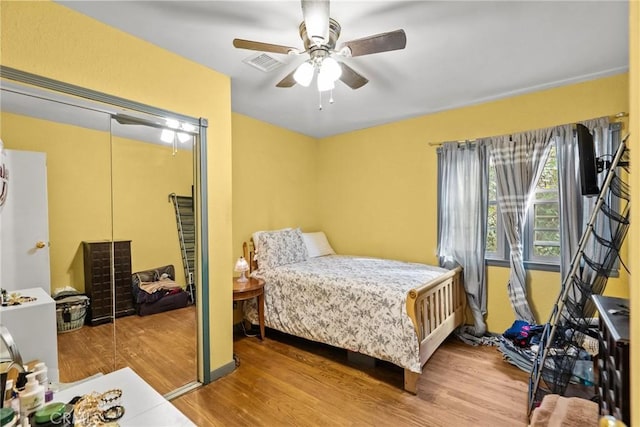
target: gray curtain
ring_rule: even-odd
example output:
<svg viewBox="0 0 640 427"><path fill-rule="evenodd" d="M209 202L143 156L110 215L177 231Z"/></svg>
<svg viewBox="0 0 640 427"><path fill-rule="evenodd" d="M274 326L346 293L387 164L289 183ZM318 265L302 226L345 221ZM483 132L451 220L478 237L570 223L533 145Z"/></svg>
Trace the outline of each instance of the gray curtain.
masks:
<svg viewBox="0 0 640 427"><path fill-rule="evenodd" d="M497 185L497 204L502 216L505 233L510 246L510 278L507 286L512 307L518 320L524 320L530 323L535 323L535 319L529 306L526 289L526 274L523 261L523 252L522 239L530 198L543 169L550 148L553 135L553 128L548 128L500 137L488 138L487 141L495 168Z"/></svg>
<svg viewBox="0 0 640 427"><path fill-rule="evenodd" d="M581 192L579 172L579 153L573 125L566 125L555 128L558 172L559 178L560 234L561 248L560 261L562 281L569 272L571 262L578 248L578 244L595 203L595 198L589 198L582 196ZM605 117L582 122L594 135L594 145L596 149L596 156L613 153L613 148L609 130L609 117ZM596 226L599 236L606 232L603 228L604 224L600 221ZM601 185L605 174L603 173L598 177ZM591 257L596 248L590 247Z"/></svg>
<svg viewBox="0 0 640 427"><path fill-rule="evenodd" d="M485 253L488 195L488 183L486 146L482 144L471 144L445 143L439 150L439 230L438 253L442 266L450 268L457 264L463 267L464 284L468 302L474 318L474 327L463 327L463 332L476 336L481 336L487 331L484 317L486 310Z"/></svg>

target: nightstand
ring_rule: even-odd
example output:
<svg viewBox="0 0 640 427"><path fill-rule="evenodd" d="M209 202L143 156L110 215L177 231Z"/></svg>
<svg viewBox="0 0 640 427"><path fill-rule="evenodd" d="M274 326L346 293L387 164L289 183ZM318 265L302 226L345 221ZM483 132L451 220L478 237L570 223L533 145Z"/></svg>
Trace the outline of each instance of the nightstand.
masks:
<svg viewBox="0 0 640 427"><path fill-rule="evenodd" d="M264 339L265 335L264 316L264 280L251 277L245 282L239 282L237 277L233 279L233 301L244 301L257 296L258 301L257 302L259 319L259 323L261 339Z"/></svg>

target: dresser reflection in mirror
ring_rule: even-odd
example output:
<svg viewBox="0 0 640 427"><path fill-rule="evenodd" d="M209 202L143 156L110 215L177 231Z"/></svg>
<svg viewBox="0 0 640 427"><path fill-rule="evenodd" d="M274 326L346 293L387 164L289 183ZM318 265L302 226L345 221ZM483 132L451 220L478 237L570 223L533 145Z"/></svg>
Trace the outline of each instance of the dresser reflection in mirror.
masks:
<svg viewBox="0 0 640 427"><path fill-rule="evenodd" d="M89 297L90 301L86 316L86 322L91 325L96 325L113 321L113 316L120 317L135 314L131 289L131 241L83 241L84 280L85 294Z"/></svg>

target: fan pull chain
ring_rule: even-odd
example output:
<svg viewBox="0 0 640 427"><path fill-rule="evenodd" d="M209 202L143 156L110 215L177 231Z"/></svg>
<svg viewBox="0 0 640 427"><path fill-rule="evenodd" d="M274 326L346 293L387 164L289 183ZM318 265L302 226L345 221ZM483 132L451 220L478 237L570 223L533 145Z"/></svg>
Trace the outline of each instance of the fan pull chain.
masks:
<svg viewBox="0 0 640 427"><path fill-rule="evenodd" d="M319 97L319 109L321 112L323 108L322 105L322 92L318 91Z"/></svg>

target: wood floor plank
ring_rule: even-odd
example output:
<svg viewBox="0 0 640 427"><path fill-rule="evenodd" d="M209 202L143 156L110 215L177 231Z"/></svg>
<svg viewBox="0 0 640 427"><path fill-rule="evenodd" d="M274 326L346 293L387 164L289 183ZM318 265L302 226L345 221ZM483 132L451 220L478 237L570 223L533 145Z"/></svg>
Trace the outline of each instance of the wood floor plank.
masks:
<svg viewBox="0 0 640 427"><path fill-rule="evenodd" d="M432 356L418 382L418 395L413 395L403 391L403 370L391 364L377 361L375 367L354 366L348 362L346 351L299 339L269 330L265 340L236 335L234 350L241 363L234 372L212 383L173 400L174 405L200 426L276 426L285 425L308 426L330 425L427 426L527 426L526 401L528 374L505 362L495 347L472 347L450 338Z"/></svg>

